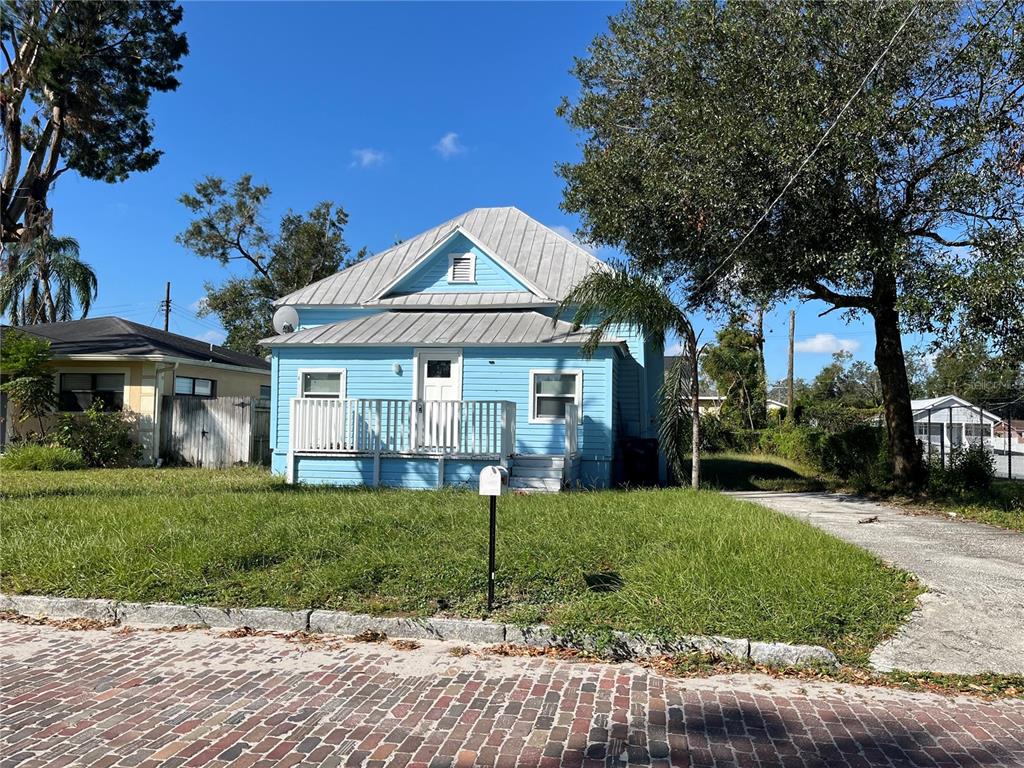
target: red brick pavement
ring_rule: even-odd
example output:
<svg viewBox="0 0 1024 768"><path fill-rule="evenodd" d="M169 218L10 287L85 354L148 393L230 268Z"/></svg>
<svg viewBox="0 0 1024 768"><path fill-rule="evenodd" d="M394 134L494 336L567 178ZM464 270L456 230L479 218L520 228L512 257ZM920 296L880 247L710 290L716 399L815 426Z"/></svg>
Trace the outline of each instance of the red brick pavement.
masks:
<svg viewBox="0 0 1024 768"><path fill-rule="evenodd" d="M446 644L432 643L411 651L344 641L305 645L279 637L226 638L212 632L74 632L47 627L0 623L2 766L295 766L626 766L1024 766L1024 701L993 702L743 675L699 680L675 680L634 666L573 663L542 658L454 657Z"/></svg>

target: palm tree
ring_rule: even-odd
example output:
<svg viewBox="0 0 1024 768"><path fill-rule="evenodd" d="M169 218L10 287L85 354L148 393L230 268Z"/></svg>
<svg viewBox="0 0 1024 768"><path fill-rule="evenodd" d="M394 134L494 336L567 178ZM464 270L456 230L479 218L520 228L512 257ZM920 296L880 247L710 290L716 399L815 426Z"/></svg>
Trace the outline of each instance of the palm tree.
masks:
<svg viewBox="0 0 1024 768"><path fill-rule="evenodd" d="M74 238L45 235L27 243L8 244L0 281L0 313L8 314L13 325L27 325L72 320L76 303L81 309L81 317L85 317L98 291L96 275L92 268L79 258L79 244Z"/></svg>
<svg viewBox="0 0 1024 768"><path fill-rule="evenodd" d="M700 350L697 336L689 319L664 286L645 275L627 271L602 270L589 273L559 304L555 318L569 314L575 329L591 324L594 317L601 318L593 327L582 348L583 355L589 356L594 353L606 333L619 324L632 325L643 329L649 337L663 341L673 333L683 340L687 354L673 362L660 389L661 412L659 436L673 472L680 478L685 474L686 432L689 431L691 484L696 489L700 484L699 363Z"/></svg>

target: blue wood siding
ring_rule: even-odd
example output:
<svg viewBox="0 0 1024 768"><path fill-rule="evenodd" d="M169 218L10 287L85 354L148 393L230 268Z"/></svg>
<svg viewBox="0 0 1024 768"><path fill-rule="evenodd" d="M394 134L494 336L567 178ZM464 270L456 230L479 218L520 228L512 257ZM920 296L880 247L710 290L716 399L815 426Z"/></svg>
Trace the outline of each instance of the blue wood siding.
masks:
<svg viewBox="0 0 1024 768"><path fill-rule="evenodd" d="M297 482L312 484L347 486L372 486L374 478L374 460L368 457L301 456L296 458L295 477ZM380 486L416 489L432 489L437 487L439 462L435 459L382 458L380 468ZM449 459L444 462L445 485L476 486L480 472L487 462L454 460Z"/></svg>
<svg viewBox="0 0 1024 768"><path fill-rule="evenodd" d="M612 348L601 349L590 359L583 358L577 348L552 346L528 347L465 348L463 367L463 400L505 399L515 401L517 416L517 453L560 454L564 451L565 439L564 425L560 423L530 423L530 370L583 371L583 421L579 447L583 458L611 459L612 446Z"/></svg>
<svg viewBox="0 0 1024 768"><path fill-rule="evenodd" d="M583 374L583 420L579 446L583 460L611 461L612 455L612 386L614 349L602 349L591 359L581 357L577 348L552 346L539 347L467 347L463 349L463 400L511 400L517 404L517 453L561 454L564 450L565 432L562 423L530 423L530 370L581 370ZM271 441L275 456L273 467L278 472L284 471L283 456L287 451L291 399L297 396L299 371L305 369L346 369L346 397L413 399L413 348L323 347L275 348L272 359L273 395L271 406Z"/></svg>
<svg viewBox="0 0 1024 768"><path fill-rule="evenodd" d="M508 291L531 292L501 265L492 259L460 234L399 283L389 294L398 294L446 292L504 292ZM454 253L468 253L475 254L475 283L448 283L449 256Z"/></svg>

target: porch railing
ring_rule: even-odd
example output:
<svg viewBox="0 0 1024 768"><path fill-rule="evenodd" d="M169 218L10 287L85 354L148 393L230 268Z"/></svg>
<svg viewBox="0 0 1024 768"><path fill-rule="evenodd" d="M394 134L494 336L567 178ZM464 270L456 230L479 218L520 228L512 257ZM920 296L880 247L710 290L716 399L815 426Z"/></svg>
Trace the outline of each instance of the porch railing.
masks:
<svg viewBox="0 0 1024 768"><path fill-rule="evenodd" d="M579 415L579 406L574 403L571 403L566 405L565 422L565 454L566 458L574 456L578 451Z"/></svg>
<svg viewBox="0 0 1024 768"><path fill-rule="evenodd" d="M497 400L471 401L441 401L369 399L296 398L291 401L290 449L294 453L329 453L405 454L508 458L515 449L516 408L514 402Z"/></svg>

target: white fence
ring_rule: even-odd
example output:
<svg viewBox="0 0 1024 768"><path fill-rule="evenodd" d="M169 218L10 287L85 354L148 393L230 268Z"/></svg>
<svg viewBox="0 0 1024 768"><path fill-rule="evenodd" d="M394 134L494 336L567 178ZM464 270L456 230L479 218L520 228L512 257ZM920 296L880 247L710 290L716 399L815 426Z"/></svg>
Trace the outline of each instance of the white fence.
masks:
<svg viewBox="0 0 1024 768"><path fill-rule="evenodd" d="M166 462L211 468L222 468L240 464L270 464L269 433L269 400L247 397L227 397L211 398L163 396L161 402L159 446L160 457Z"/></svg>
<svg viewBox="0 0 1024 768"><path fill-rule="evenodd" d="M297 398L291 400L290 450L294 453L330 453L408 454L500 458L510 456L515 448L516 406L512 401L442 401L367 399Z"/></svg>

